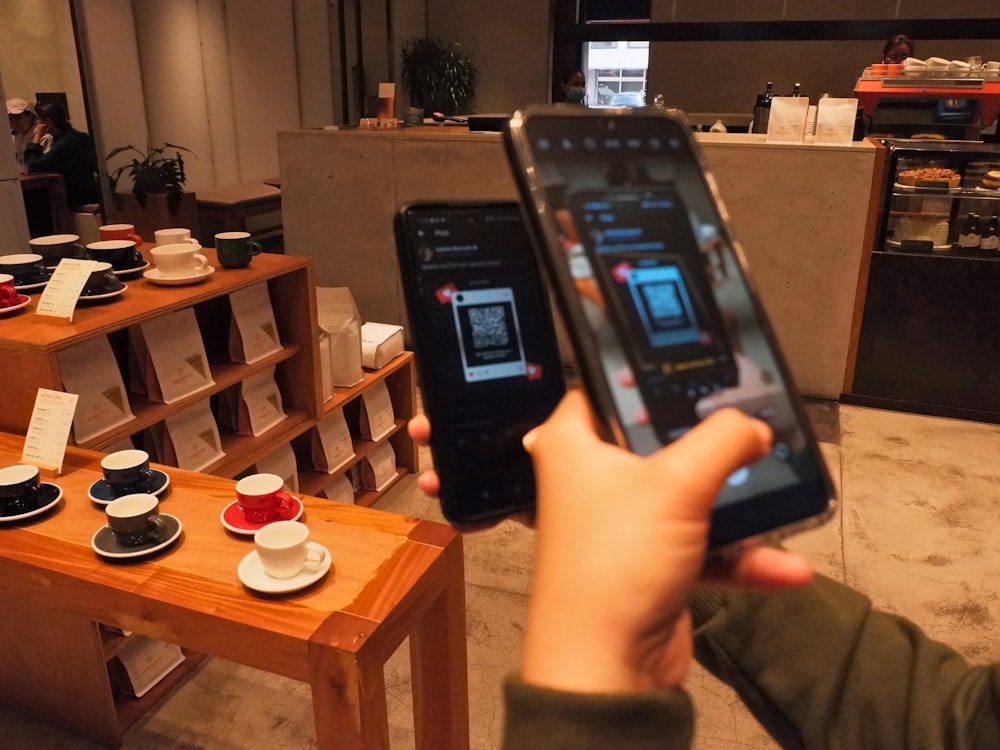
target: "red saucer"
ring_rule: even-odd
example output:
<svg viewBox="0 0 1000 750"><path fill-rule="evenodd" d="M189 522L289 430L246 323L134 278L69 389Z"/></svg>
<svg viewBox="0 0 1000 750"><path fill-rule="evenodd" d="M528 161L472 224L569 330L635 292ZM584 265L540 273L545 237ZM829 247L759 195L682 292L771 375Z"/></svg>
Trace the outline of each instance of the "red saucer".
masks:
<svg viewBox="0 0 1000 750"><path fill-rule="evenodd" d="M222 525L228 530L234 533L244 535L252 535L265 526L276 521L288 520L294 521L300 518L304 510L304 504L297 498L293 498L294 502L291 507L283 511L279 510L279 514L273 520L262 523L254 523L247 520L243 511L239 508L238 501L234 501L225 507L222 512L220 518Z"/></svg>

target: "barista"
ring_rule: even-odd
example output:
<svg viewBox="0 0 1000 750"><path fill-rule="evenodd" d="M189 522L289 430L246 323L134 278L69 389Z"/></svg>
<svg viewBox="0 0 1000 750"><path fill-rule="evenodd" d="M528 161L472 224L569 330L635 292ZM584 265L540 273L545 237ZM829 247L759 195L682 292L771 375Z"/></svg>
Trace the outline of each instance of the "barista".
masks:
<svg viewBox="0 0 1000 750"><path fill-rule="evenodd" d="M898 34L889 38L884 45L882 55L882 63L887 64L899 64L903 62L914 54L914 43L909 37L903 34Z"/></svg>

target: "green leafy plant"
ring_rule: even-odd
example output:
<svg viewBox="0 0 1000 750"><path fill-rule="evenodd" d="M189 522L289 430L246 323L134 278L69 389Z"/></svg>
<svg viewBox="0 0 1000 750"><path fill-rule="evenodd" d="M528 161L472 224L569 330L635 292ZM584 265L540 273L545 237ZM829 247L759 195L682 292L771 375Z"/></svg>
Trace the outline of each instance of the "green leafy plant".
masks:
<svg viewBox="0 0 1000 750"><path fill-rule="evenodd" d="M129 152L136 154L129 163L120 166L107 175L113 197L118 195L117 186L121 177L126 173L132 180L132 192L140 206L145 206L148 194L166 194L168 207L171 213L176 213L180 206L186 180L183 157L180 152L194 153L187 148L166 142L161 146L150 146L144 151L133 145L117 147L107 154L108 161L121 154ZM173 156L165 155L168 149L175 151Z"/></svg>
<svg viewBox="0 0 1000 750"><path fill-rule="evenodd" d="M414 38L404 42L402 50L402 77L403 87L409 97L411 106L423 109L425 116L430 116L435 110L447 115L454 115L467 111L474 99L478 78L478 71L471 58L460 51L458 42L429 38Z"/></svg>

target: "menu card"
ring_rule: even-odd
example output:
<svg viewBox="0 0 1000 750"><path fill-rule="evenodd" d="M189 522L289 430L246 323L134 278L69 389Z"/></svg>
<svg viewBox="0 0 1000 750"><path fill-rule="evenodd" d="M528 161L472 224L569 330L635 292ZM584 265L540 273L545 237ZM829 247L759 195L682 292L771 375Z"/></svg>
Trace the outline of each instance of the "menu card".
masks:
<svg viewBox="0 0 1000 750"><path fill-rule="evenodd" d="M286 443L257 462L255 470L259 473L269 473L281 477L286 490L293 493L299 492L299 485L297 461L294 451L290 443Z"/></svg>
<svg viewBox="0 0 1000 750"><path fill-rule="evenodd" d="M219 397L218 408L219 419L221 423L243 435L258 436L285 419L286 415L283 410L282 397L274 378L275 368L271 367L247 378L239 384L222 392Z"/></svg>
<svg viewBox="0 0 1000 750"><path fill-rule="evenodd" d="M275 352L280 351L281 346L266 281L229 294L232 311L229 340L230 359L234 362L251 363L258 361Z"/></svg>
<svg viewBox="0 0 1000 750"><path fill-rule="evenodd" d="M82 443L115 427L133 419L124 384L111 344L106 336L98 336L57 353L58 366L64 389L79 395L79 402L75 414L73 425L74 440L78 443Z"/></svg>
<svg viewBox="0 0 1000 750"><path fill-rule="evenodd" d="M21 462L60 472L78 398L75 394L39 388L23 446Z"/></svg>
<svg viewBox="0 0 1000 750"><path fill-rule="evenodd" d="M343 408L338 408L325 416L321 419L312 433L311 451L314 468L319 471L325 471L331 474L339 470L346 464L356 457L352 438L344 415Z"/></svg>
<svg viewBox="0 0 1000 750"><path fill-rule="evenodd" d="M61 260L46 285L35 311L40 315L63 318L71 322L79 298L91 274L98 266L97 261L70 259L66 258Z"/></svg>
<svg viewBox="0 0 1000 750"><path fill-rule="evenodd" d="M210 401L206 399L174 415L167 417L162 424L163 428L159 434L159 450L160 462L193 471L200 471L224 456L220 434L210 407Z"/></svg>
<svg viewBox="0 0 1000 750"><path fill-rule="evenodd" d="M139 324L145 347L136 347L137 358L144 353L139 350L144 348L147 361L139 360L139 369L144 375L145 388L150 399L168 404L173 403L189 395L214 384L205 349L193 308L186 309L157 317Z"/></svg>
<svg viewBox="0 0 1000 750"><path fill-rule="evenodd" d="M362 485L366 490L381 491L395 478L397 473L395 452L391 444L387 441L374 447L361 462L361 479Z"/></svg>
<svg viewBox="0 0 1000 750"><path fill-rule="evenodd" d="M392 432L395 425L395 420L392 402L384 379L371 384L361 395L360 428L362 436L369 440L378 440Z"/></svg>
<svg viewBox="0 0 1000 750"><path fill-rule="evenodd" d="M341 474L327 483L320 492L320 495L330 500L350 504L354 504L355 500L355 494L353 485L348 474Z"/></svg>

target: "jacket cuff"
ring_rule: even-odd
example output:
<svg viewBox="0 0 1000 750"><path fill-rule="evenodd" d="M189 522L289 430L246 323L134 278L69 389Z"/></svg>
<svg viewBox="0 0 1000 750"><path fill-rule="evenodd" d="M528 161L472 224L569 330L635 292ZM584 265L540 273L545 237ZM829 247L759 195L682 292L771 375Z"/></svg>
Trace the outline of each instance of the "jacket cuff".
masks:
<svg viewBox="0 0 1000 750"><path fill-rule="evenodd" d="M569 693L528 684L513 676L507 679L504 686L507 716L503 748L507 750L602 750L619 747L635 750L679 750L689 747L693 736L693 709L688 695L681 688L669 688L638 693L604 694Z"/></svg>

